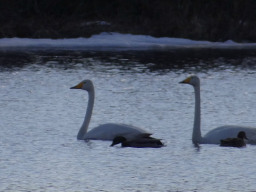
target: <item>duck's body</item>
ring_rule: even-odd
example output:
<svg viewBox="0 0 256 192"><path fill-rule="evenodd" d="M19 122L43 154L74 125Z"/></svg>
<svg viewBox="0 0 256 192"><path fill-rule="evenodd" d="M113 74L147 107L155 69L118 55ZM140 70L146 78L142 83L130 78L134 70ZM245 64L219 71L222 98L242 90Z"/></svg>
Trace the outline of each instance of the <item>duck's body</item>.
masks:
<svg viewBox="0 0 256 192"><path fill-rule="evenodd" d="M113 139L113 143L110 145L112 146L116 145L120 143L122 147L126 147L143 148L159 148L164 146L160 139L155 139L157 138L150 137L150 134L142 134L141 136L137 136L137 137L132 139L128 139L122 136L118 136Z"/></svg>
<svg viewBox="0 0 256 192"><path fill-rule="evenodd" d="M203 137L201 135L201 127L200 96L200 79L196 76L193 75L182 81L180 83L190 84L194 87L195 95L195 110L194 123L192 137L192 142L195 144L220 144L220 140L230 137L236 137L239 132L242 131L246 132L248 136L248 143L252 144L256 144L256 129L251 127L232 125L227 125L216 128L210 131Z"/></svg>
<svg viewBox="0 0 256 192"><path fill-rule="evenodd" d="M220 141L220 146L229 147L242 147L246 146L246 144L244 140L245 139L249 139L246 136L245 132L244 131L240 131L237 136L236 138L228 138L221 140Z"/></svg>
<svg viewBox="0 0 256 192"><path fill-rule="evenodd" d="M94 103L95 96L94 87L92 81L88 80L85 80L73 87L70 88L73 89L80 89L85 90L87 91L89 96L86 113L83 124L82 125L77 135L77 139L80 140L112 140L117 136L123 136L128 138L131 139L141 134L146 134L144 133L151 134L146 131L140 128L134 126L122 124L118 124L110 123L100 125L97 127L87 132L92 114Z"/></svg>

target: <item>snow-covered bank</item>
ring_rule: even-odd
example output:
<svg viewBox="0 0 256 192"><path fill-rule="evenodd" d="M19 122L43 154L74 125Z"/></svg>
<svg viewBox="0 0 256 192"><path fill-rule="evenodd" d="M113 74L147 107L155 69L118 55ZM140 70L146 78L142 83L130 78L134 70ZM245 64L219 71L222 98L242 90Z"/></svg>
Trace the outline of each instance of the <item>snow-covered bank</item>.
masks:
<svg viewBox="0 0 256 192"><path fill-rule="evenodd" d="M191 40L187 39L175 38L166 38L168 37L156 38L151 36L139 35L124 34L116 33L100 33L102 34L94 35L89 38L60 39L40 39L18 38L6 38L0 39L0 48L50 48L57 48L68 49L72 48L87 49L121 49L136 50L159 49L186 48L250 48L256 48L256 43L236 43L232 41L220 42L198 41Z"/></svg>

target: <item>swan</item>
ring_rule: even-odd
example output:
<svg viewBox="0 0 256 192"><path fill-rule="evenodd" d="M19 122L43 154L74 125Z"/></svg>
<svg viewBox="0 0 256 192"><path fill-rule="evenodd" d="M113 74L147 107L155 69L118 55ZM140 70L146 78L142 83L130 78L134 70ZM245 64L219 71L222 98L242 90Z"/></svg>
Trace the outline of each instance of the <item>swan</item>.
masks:
<svg viewBox="0 0 256 192"><path fill-rule="evenodd" d="M89 98L88 101L86 113L83 123L77 135L77 139L80 140L112 140L117 136L123 136L127 138L127 139L131 139L141 134L151 134L146 131L140 128L134 126L123 124L119 124L109 123L100 125L96 127L88 132L87 132L89 124L92 114L94 104L95 94L93 83L91 80L85 80L74 86L69 89L79 89L86 90L88 93Z"/></svg>
<svg viewBox="0 0 256 192"><path fill-rule="evenodd" d="M248 139L245 132L244 131L240 131L237 136L237 138L229 138L221 140L220 139L220 143L221 141L220 146L229 147L242 147L246 146L246 144L244 140L244 139Z"/></svg>
<svg viewBox="0 0 256 192"><path fill-rule="evenodd" d="M114 138L112 144L109 146L113 146L119 144L120 142L122 147L127 147L144 148L159 148L164 146L160 139L157 139L149 136L152 134L142 134L130 140L128 140L124 137L122 136L118 136Z"/></svg>
<svg viewBox="0 0 256 192"><path fill-rule="evenodd" d="M236 137L238 133L238 132L242 131L246 132L248 139L248 143L252 144L256 144L256 129L251 127L232 125L227 125L216 128L210 131L203 137L201 136L200 107L200 80L198 76L192 75L184 80L180 82L180 83L193 85L192 86L194 87L195 97L195 110L194 123L192 137L192 142L195 144L220 144L220 140L222 139Z"/></svg>

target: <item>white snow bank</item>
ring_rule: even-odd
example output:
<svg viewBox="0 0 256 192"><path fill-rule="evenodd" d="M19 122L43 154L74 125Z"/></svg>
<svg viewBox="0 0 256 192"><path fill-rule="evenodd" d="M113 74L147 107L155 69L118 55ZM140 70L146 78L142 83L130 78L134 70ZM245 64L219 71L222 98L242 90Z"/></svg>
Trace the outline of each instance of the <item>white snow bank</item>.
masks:
<svg viewBox="0 0 256 192"><path fill-rule="evenodd" d="M256 48L256 43L236 43L230 40L225 42L196 41L187 39L175 38L169 38L165 37L157 38L151 36L141 35L137 35L114 33L100 33L102 34L94 35L89 38L81 38L59 39L41 39L19 38L4 38L0 39L0 48L5 48L12 47L10 48L20 47L27 48L31 47L42 48L67 48L98 49L116 49L120 48L131 49L158 49L181 48L245 48Z"/></svg>

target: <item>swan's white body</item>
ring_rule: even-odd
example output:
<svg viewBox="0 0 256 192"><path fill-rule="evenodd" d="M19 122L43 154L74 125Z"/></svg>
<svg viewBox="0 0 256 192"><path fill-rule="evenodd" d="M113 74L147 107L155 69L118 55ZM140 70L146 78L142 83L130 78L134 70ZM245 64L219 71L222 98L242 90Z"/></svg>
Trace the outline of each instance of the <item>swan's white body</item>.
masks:
<svg viewBox="0 0 256 192"><path fill-rule="evenodd" d="M73 89L82 89L87 91L89 96L86 114L84 120L84 121L78 133L77 138L77 139L82 140L111 140L111 141L117 136L122 136L128 139L132 139L138 135L146 133L151 134L140 128L134 126L122 124L116 124L112 123L104 124L98 126L88 132L87 132L90 121L92 114L94 102L95 95L94 91L94 87L92 81L88 80L85 80L73 87L70 88Z"/></svg>
<svg viewBox="0 0 256 192"><path fill-rule="evenodd" d="M195 144L220 144L220 139L232 138L237 136L238 132L243 131L245 132L248 138L248 143L252 144L256 144L256 128L249 127L243 126L231 125L227 125L216 128L210 131L203 137L201 135L201 130L200 101L200 79L196 76L191 76L179 83L191 84L194 88L195 94L195 111L194 124L192 138L192 142Z"/></svg>
<svg viewBox="0 0 256 192"><path fill-rule="evenodd" d="M84 135L83 139L88 140L92 139L93 140L112 140L117 136L123 136L129 139L131 139L142 133L147 133L147 132L140 128L129 125L123 124L119 124L109 123L107 124L103 124L96 127L91 130Z"/></svg>

